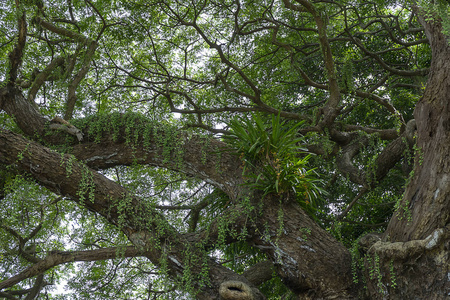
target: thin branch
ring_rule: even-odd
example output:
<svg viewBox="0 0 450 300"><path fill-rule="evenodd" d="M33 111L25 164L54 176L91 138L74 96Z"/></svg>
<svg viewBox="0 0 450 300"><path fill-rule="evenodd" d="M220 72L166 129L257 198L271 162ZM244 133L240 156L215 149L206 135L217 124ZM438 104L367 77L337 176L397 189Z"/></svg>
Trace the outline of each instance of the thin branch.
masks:
<svg viewBox="0 0 450 300"><path fill-rule="evenodd" d="M360 90L350 91L343 89L339 93L345 94L354 95L361 98L367 98L373 100L386 108L390 112L394 115L399 117L403 125L405 123L403 117L399 111L391 104L390 104L388 100L381 97L371 92L362 91ZM313 87L325 90L329 90L329 86L324 84L318 83L309 78L309 77L300 67L296 66L296 68L299 72L306 84Z"/></svg>
<svg viewBox="0 0 450 300"><path fill-rule="evenodd" d="M315 22L318 29L319 41L321 46L322 54L326 70L327 70L328 86L330 94L328 101L326 105L323 109L324 115L323 126L329 126L333 122L336 117L338 113L337 107L340 101L340 90L338 84L334 61L330 45L327 34L327 29L326 24L320 13L316 9L312 3L306 0L294 0L303 6L313 17Z"/></svg>
<svg viewBox="0 0 450 300"><path fill-rule="evenodd" d="M82 66L79 71L75 76L70 84L68 88L68 95L64 119L69 121L72 117L73 112L77 98L76 95L76 90L78 86L81 81L86 75L89 69L92 58L98 45L96 41L90 41L88 49L85 55L84 60Z"/></svg>
<svg viewBox="0 0 450 300"><path fill-rule="evenodd" d="M10 287L28 278L41 274L49 269L61 264L77 261L94 261L111 259L119 257L132 257L141 256L143 253L133 246L129 246L122 248L115 247L113 248L105 248L96 250L76 251L70 251L66 252L58 251L52 253L37 263L29 267L18 274L0 283L0 290Z"/></svg>
<svg viewBox="0 0 450 300"><path fill-rule="evenodd" d="M28 100L30 103L34 101L36 95L39 90L44 82L46 81L54 69L55 70L58 66L62 66L65 60L65 59L61 57L53 60L51 62L44 70L37 75L28 93Z"/></svg>
<svg viewBox="0 0 450 300"><path fill-rule="evenodd" d="M98 42L100 38L104 31L107 27L108 26L104 18L100 12L98 10L92 3L91 1L87 0L85 0L89 5L96 13L100 18L101 20L103 25L98 35L97 36L96 41Z"/></svg>
<svg viewBox="0 0 450 300"><path fill-rule="evenodd" d="M429 68L425 68L416 70L402 70L394 68L388 65L380 56L375 53L370 51L366 48L364 46L361 41L357 38L351 36L352 39L357 46L365 53L369 56L376 60L384 69L394 74L402 76L425 76L429 73L430 69Z"/></svg>
<svg viewBox="0 0 450 300"><path fill-rule="evenodd" d="M352 208L363 195L369 190L368 187L364 186L365 187L362 187L357 195L346 208L337 218L337 220L342 220L349 212Z"/></svg>

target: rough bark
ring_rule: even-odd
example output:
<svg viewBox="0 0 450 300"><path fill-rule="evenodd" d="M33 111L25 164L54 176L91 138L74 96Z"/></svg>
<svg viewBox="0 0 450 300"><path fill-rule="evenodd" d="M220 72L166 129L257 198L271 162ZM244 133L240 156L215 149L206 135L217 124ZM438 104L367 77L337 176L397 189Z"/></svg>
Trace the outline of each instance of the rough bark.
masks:
<svg viewBox="0 0 450 300"><path fill-rule="evenodd" d="M315 294L326 299L338 296L342 299L351 298L350 259L348 251L338 242L323 230L293 202L288 201L288 195L263 198L257 193L249 196L252 203L262 208L253 222L244 222L248 217L246 211L241 211L241 215L234 214L233 224L239 232L247 225L249 234L248 239L255 246L267 253L277 265L277 272L293 290L299 293ZM177 250L170 265L174 276L183 272L177 263L184 260L180 255L190 239L198 241L203 235L184 237L176 233L175 229L166 224L167 232L155 237L151 232L166 222L158 213L145 206L137 199L130 195L130 211L118 212L116 205L128 193L122 187L92 170L86 171L82 164L76 161L72 163L69 175L67 169L69 159L34 142L25 139L13 133L2 130L0 142L0 161L5 164L14 164L17 168L29 173L42 185L57 193L68 196L93 211L102 215L125 232L134 245L148 250L145 255L156 264L163 254L150 246L157 240L170 245ZM73 153L92 167L99 168L119 164L130 164L137 159L142 163L170 167L207 180L228 192L229 196L237 202L242 191L239 163L233 156L225 153L221 154L221 172L216 169L213 152L217 150L213 142L206 151L203 143L196 138L185 139L183 147L186 151L181 165L162 159L164 149L155 142L149 152L143 147L131 147L123 140L119 140L115 143L109 140L107 131L101 143L87 141L74 147ZM211 261L210 272L215 292L205 292L209 295L216 293L221 283L227 280L239 278L237 274L225 270ZM79 184L88 171L95 186L92 197L87 189L81 196L79 192ZM209 162L202 162L199 157L203 150L211 154ZM121 213L125 213L127 222L122 225L118 220ZM207 236L210 242L214 241L214 231ZM280 214L290 216L279 223ZM144 218L151 221L144 224L140 221ZM232 206L229 211L240 212ZM261 238L261 232L265 232L266 239ZM246 282L244 277L241 281Z"/></svg>
<svg viewBox="0 0 450 300"><path fill-rule="evenodd" d="M411 218L394 218L387 231L391 239L401 241L424 238L437 228L443 228L448 224L450 216L450 184L449 170L450 136L449 132L450 126L450 108L448 99L450 92L450 62L448 58L450 54L450 47L447 39L441 32L441 27L435 24L424 23L433 51L433 57L430 76L423 96L417 105L414 113L417 126L417 150L414 175L403 200L402 206L410 209Z"/></svg>
<svg viewBox="0 0 450 300"><path fill-rule="evenodd" d="M427 23L422 19L429 40L433 51L433 58L428 82L423 96L417 104L414 114L417 125L417 149L414 172L398 210L392 218L384 235L383 241L389 244L376 243L371 250L373 255L378 257L381 272L386 279L370 281L369 288L372 298L388 297L392 299L444 299L449 296L450 288L449 274L450 254L449 232L450 228L450 156L450 108L449 104L450 84L450 47L447 39L443 34L438 22Z"/></svg>
<svg viewBox="0 0 450 300"><path fill-rule="evenodd" d="M92 170L87 169L83 164L77 161L72 162L69 174L66 167L69 162L69 156L63 157L58 153L11 132L0 129L0 163L14 166L17 169L30 175L41 185L56 193L69 197L89 209L101 215L113 224L117 225L140 251L155 264L159 265L163 256L168 256L169 275L175 278L183 274L185 261L194 258L201 259L204 255L199 248L189 242L192 237L179 234L175 228L171 227L157 211L146 205L139 199L128 193L123 187ZM239 280L250 286L253 286L245 278L220 265L212 259L206 258L209 270L211 287L194 286L200 290L199 299L217 299L220 283L229 280ZM193 274L200 274L202 265L199 261L190 268ZM87 175L89 179L89 188L80 193L81 186ZM127 201L127 206L125 210L119 211L118 206L121 201ZM254 294L256 300L265 298L255 289ZM187 258L187 254L193 257Z"/></svg>
<svg viewBox="0 0 450 300"><path fill-rule="evenodd" d="M347 249L313 221L298 205L295 201L287 201L280 203L280 198L274 195L264 198L264 207L258 221L260 232L266 233L255 237L252 241L254 246L266 252L275 265L278 274L286 285L297 294L302 297L312 297L312 299L351 299L355 297L350 266L351 266L351 258Z"/></svg>

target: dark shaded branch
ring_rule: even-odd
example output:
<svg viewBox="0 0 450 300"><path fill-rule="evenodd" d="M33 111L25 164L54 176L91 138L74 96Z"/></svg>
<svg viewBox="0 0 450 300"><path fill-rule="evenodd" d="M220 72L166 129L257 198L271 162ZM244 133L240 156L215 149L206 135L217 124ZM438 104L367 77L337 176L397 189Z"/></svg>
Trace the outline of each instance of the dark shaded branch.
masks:
<svg viewBox="0 0 450 300"><path fill-rule="evenodd" d="M18 40L15 47L9 56L10 67L9 72L9 83L12 84L17 78L18 72L20 67L22 63L23 55L24 48L25 48L27 32L27 27L25 10L23 10L21 15L18 19ZM16 8L19 10L19 7ZM18 5L16 1L17 7Z"/></svg>
<svg viewBox="0 0 450 300"><path fill-rule="evenodd" d="M349 204L346 208L337 218L337 220L342 220L348 213L361 197L369 190L367 186L363 186L357 195Z"/></svg>
<svg viewBox="0 0 450 300"><path fill-rule="evenodd" d="M25 300L32 300L36 298L36 297L40 292L44 286L44 274L39 274L36 279L34 284L29 293L25 298Z"/></svg>
<svg viewBox="0 0 450 300"><path fill-rule="evenodd" d="M0 297L2 297L6 299L14 300L18 300L21 298L14 297L14 296L7 292L1 292L0 290Z"/></svg>
<svg viewBox="0 0 450 300"><path fill-rule="evenodd" d="M415 143L414 136L416 128L415 120L413 119L408 122L402 135L401 135L391 142L380 152L375 161L375 172L367 173L363 170L355 166L352 159L358 154L360 150L367 145L369 141L366 136L358 136L358 133L354 132L348 133L338 132L334 130L330 132L332 139L342 145L342 153L340 157L337 161L337 165L339 170L352 181L360 185L367 186L374 186L378 181L382 180L395 165L405 155L405 150L411 147Z"/></svg>
<svg viewBox="0 0 450 300"><path fill-rule="evenodd" d="M36 106L31 104L22 94L20 90L16 88L0 88L0 108L4 110L8 115L14 117L15 121L19 128L28 136L33 136L36 134L40 135L44 135L45 125L48 120L41 115Z"/></svg>
<svg viewBox="0 0 450 300"><path fill-rule="evenodd" d="M337 166L340 171L344 177L348 177L351 181L363 186L367 186L367 179L364 170L361 169L355 166L353 162L353 158L358 154L363 147L367 146L369 139L365 136L359 136L358 133L350 133L349 135L345 134L346 138L350 139L351 141L342 147L342 152L340 156L337 160ZM336 133L333 134L336 136Z"/></svg>
<svg viewBox="0 0 450 300"><path fill-rule="evenodd" d="M243 277L244 276L252 283L256 286L258 286L263 283L273 278L274 275L276 270L274 265L273 262L269 261L264 261L256 264L250 267L246 270L243 273Z"/></svg>

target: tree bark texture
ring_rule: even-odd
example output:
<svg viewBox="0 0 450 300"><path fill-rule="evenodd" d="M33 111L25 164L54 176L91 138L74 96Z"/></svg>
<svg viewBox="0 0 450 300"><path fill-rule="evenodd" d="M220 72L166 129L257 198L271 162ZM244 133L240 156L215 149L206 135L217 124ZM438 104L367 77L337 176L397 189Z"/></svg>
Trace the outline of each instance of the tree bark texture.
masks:
<svg viewBox="0 0 450 300"><path fill-rule="evenodd" d="M425 91L423 96L417 104L414 114L417 126L417 146L415 161L415 167L409 184L397 211L392 218L384 235L383 241L391 243L390 250L382 251L383 247L382 243L374 244L372 260L377 254L381 271L389 280L374 281L368 286L373 298L382 298L383 294L391 299L445 299L450 296L450 243L449 239L450 223L450 91L450 47L447 38L441 33L442 29L438 23L428 23L421 19L424 26L433 51L431 70ZM408 255L398 255L405 252Z"/></svg>
<svg viewBox="0 0 450 300"><path fill-rule="evenodd" d="M258 193L246 195L255 207L260 207L251 222L246 212L239 209L239 204L242 186L238 160L225 153L220 155L222 171L218 171L213 157L217 149L213 142L208 149L196 138L186 139L183 146L186 150L182 164L176 164L169 160L165 161L158 154L164 150L155 143L149 152L142 147L131 147L121 140L107 144L109 134L105 133L100 144L88 140L75 146L73 151L78 160L71 161L70 155L62 155L43 146L6 130L0 130L0 163L11 164L16 168L31 175L37 182L55 192L70 198L91 210L102 215L121 229L138 249L145 249L145 256L157 265L164 254L169 256L170 275L177 276L183 274L183 254L188 247L195 253L195 243L204 239L203 247L211 247L217 237L214 224L209 232L200 232L195 235L183 235L178 233L154 210L129 193L119 185L85 166L78 159L84 160L89 167L102 168L120 164L130 164L137 159L141 163L168 167L200 177L227 191L235 206L231 206L227 212L232 220L231 224L238 233L245 229L248 233L246 237L252 245L267 253L275 263L277 272L290 288L299 294L316 295L325 299L351 299L351 288L350 255L344 247L321 228L293 202L283 199L279 196L263 197ZM228 280L237 280L252 286L245 278L219 265L209 258L211 287L207 290L203 289L204 299L215 299L221 284ZM200 161L199 154L206 150L211 160L210 164ZM80 194L80 189L87 177L92 188L86 188ZM128 201L128 209L119 211L119 202ZM158 248L154 244L171 245L165 253ZM262 299L260 293L255 290L255 295ZM280 215L286 215L284 219L280 220ZM234 170L227 173L223 170Z"/></svg>

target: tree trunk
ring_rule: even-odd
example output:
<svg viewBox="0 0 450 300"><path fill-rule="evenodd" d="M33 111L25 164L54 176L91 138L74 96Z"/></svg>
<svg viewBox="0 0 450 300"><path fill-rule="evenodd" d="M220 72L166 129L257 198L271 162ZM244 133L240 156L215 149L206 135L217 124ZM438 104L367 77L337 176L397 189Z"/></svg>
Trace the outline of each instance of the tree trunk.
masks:
<svg viewBox="0 0 450 300"><path fill-rule="evenodd" d="M366 261L366 274L373 278L368 285L372 299L447 299L450 295L450 256L449 225L450 209L450 82L450 47L447 38L441 33L442 29L437 23L427 23L422 20L433 51L433 58L429 78L424 95L417 105L414 114L417 126L417 147L414 171L403 198L389 224L382 240L373 246Z"/></svg>

